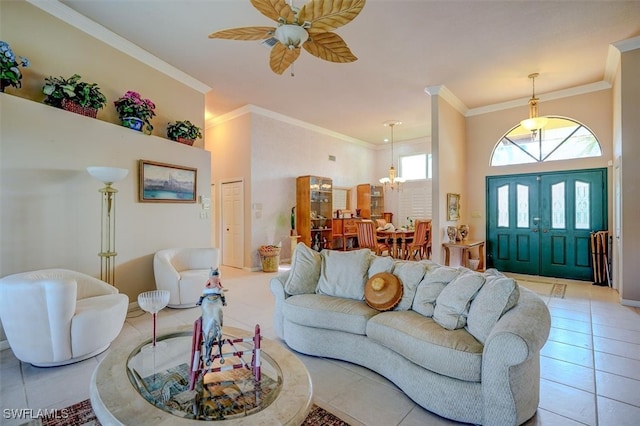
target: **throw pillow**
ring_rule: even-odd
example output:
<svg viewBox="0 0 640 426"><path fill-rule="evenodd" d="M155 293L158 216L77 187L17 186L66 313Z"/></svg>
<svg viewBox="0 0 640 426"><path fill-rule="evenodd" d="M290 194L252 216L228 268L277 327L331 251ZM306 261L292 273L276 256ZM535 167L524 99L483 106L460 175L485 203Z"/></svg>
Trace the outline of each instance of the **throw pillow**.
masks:
<svg viewBox="0 0 640 426"><path fill-rule="evenodd" d="M394 259L388 256L377 256L372 253L368 274L369 278L378 273L385 272L391 272L393 269Z"/></svg>
<svg viewBox="0 0 640 426"><path fill-rule="evenodd" d="M464 327L466 324L466 320L471 302L485 282L485 277L478 273L470 271L465 271L448 284L445 287L436 299L436 305L434 311L433 319L444 328L452 330Z"/></svg>
<svg viewBox="0 0 640 426"><path fill-rule="evenodd" d="M479 341L484 344L491 330L503 314L515 306L519 298L519 288L516 281L501 274L490 273L485 275L486 281L471 304L467 320L467 330Z"/></svg>
<svg viewBox="0 0 640 426"><path fill-rule="evenodd" d="M303 243L298 243L293 253L290 272L284 286L285 292L291 295L304 294L311 294L316 292L317 285L321 270L321 255Z"/></svg>
<svg viewBox="0 0 640 426"><path fill-rule="evenodd" d="M399 303L395 306L394 310L398 311L405 310L409 310L412 306L417 287L423 278L425 274L426 269L425 265L418 262L406 261L395 261L394 263L393 274L398 277L403 286L403 291L402 298Z"/></svg>
<svg viewBox="0 0 640 426"><path fill-rule="evenodd" d="M447 284L457 277L461 273L458 269L446 266L440 266L431 262L431 264L426 264L427 268L424 277L417 287L413 303L411 309L420 314L427 317L432 317L434 312L436 299ZM426 262L422 260L420 263Z"/></svg>
<svg viewBox="0 0 640 426"><path fill-rule="evenodd" d="M364 287L368 277L368 272L370 263L371 253L370 249L360 249L362 250L346 251L324 250L321 252L322 262L320 276L316 292L320 294L359 300L364 300Z"/></svg>

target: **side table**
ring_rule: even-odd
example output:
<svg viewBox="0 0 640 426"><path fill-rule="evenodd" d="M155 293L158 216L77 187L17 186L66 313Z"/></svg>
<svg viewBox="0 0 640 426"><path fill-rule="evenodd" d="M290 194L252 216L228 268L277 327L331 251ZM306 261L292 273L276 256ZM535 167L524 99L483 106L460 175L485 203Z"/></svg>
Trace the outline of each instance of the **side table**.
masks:
<svg viewBox="0 0 640 426"><path fill-rule="evenodd" d="M478 247L479 253L479 258L478 271L484 271L485 267L484 259L485 255L485 241L468 241L450 242L442 243L445 251L445 265L449 267L450 257L450 248L461 249L461 261L462 265L468 268L469 266L469 250L475 247Z"/></svg>

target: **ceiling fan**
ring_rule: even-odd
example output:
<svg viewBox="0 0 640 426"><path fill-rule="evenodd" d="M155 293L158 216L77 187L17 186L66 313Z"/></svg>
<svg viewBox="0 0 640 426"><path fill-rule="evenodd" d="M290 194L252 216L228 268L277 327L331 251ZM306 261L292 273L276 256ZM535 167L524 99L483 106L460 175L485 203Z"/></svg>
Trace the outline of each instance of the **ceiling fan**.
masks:
<svg viewBox="0 0 640 426"><path fill-rule="evenodd" d="M270 67L276 74L281 74L300 56L301 46L309 53L317 57L328 61L340 63L352 62L357 60L341 37L331 31L352 21L360 12L364 6L366 0L312 0L299 8L294 7L291 0L263 0L251 0L252 5L265 16L277 22L277 27L256 26L228 29L215 32L208 36L214 38L238 40L264 40L269 45L273 45L270 56Z"/></svg>

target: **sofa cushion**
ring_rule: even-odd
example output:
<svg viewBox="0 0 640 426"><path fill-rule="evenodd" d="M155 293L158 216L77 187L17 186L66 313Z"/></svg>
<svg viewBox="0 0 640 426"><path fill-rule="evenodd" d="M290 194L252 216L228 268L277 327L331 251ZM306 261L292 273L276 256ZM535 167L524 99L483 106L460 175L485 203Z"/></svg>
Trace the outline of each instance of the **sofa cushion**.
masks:
<svg viewBox="0 0 640 426"><path fill-rule="evenodd" d="M321 253L322 260L320 276L318 283L317 293L327 295L359 300L364 300L364 287L368 277L368 272L370 263L371 253L370 249L360 249L362 250L347 251L323 250Z"/></svg>
<svg viewBox="0 0 640 426"><path fill-rule="evenodd" d="M460 274L460 270L456 268L444 266L440 266L432 262L430 264L426 264L427 270L424 277L417 287L412 306L413 310L427 317L432 317L434 312L435 304L437 298L446 285Z"/></svg>
<svg viewBox="0 0 640 426"><path fill-rule="evenodd" d="M367 321L380 312L368 306L364 301L329 296L318 294L295 295L286 299L283 305L283 314L287 321L310 327L341 331L354 334L365 335Z"/></svg>
<svg viewBox="0 0 640 426"><path fill-rule="evenodd" d="M450 330L461 328L466 325L466 320L471 302L485 282L484 276L478 273L469 270L465 270L445 287L437 297L433 318L437 323Z"/></svg>
<svg viewBox="0 0 640 426"><path fill-rule="evenodd" d="M424 368L440 374L467 381L479 382L481 378L483 345L479 342L465 329L447 330L435 322L432 318L428 318L410 310L408 311L389 311L380 313L369 320L366 330L367 337L396 352L418 365Z"/></svg>
<svg viewBox="0 0 640 426"><path fill-rule="evenodd" d="M321 267L321 255L303 243L298 243L294 251L289 274L284 284L284 288L287 293L291 295L315 293L318 283Z"/></svg>
<svg viewBox="0 0 640 426"><path fill-rule="evenodd" d="M373 253L370 260L370 264L368 272L368 278L370 278L374 275L381 272L392 272L394 264L394 259L388 256L377 256Z"/></svg>
<svg viewBox="0 0 640 426"><path fill-rule="evenodd" d="M469 311L467 319L467 330L478 340L484 344L492 328L503 314L515 306L519 297L519 288L517 282L513 279L505 276L492 268L485 273L485 282L475 298L472 302Z"/></svg>
<svg viewBox="0 0 640 426"><path fill-rule="evenodd" d="M395 261L394 263L393 274L398 277L403 286L403 291L402 298L394 310L407 310L411 308L418 285L424 277L426 269L425 265L418 262L408 261Z"/></svg>

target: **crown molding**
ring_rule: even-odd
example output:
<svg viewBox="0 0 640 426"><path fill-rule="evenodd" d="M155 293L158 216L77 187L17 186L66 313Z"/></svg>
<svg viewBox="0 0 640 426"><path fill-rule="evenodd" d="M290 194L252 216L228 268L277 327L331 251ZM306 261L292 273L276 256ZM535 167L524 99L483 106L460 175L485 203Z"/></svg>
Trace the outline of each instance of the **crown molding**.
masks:
<svg viewBox="0 0 640 426"><path fill-rule="evenodd" d="M104 27L56 0L26 0L31 4L70 25L122 52L159 71L203 94L209 92L212 88L171 65Z"/></svg>
<svg viewBox="0 0 640 426"><path fill-rule="evenodd" d="M444 85L436 85L434 86L427 86L424 90L428 95L433 96L440 96L445 100L459 112L465 117L469 109L459 98Z"/></svg>
<svg viewBox="0 0 640 426"><path fill-rule="evenodd" d="M612 84L606 81L597 82L544 94L537 94L540 102L553 100L581 95L611 88ZM468 117L515 108L528 105L529 97L514 100L486 106L470 109L465 116Z"/></svg>
<svg viewBox="0 0 640 426"><path fill-rule="evenodd" d="M216 126L246 114L253 113L279 121L319 133L347 142L362 146L371 149L375 149L378 147L374 144L350 137L340 133L297 119L251 104L247 104L237 109L216 117L210 119L206 121L206 129Z"/></svg>

